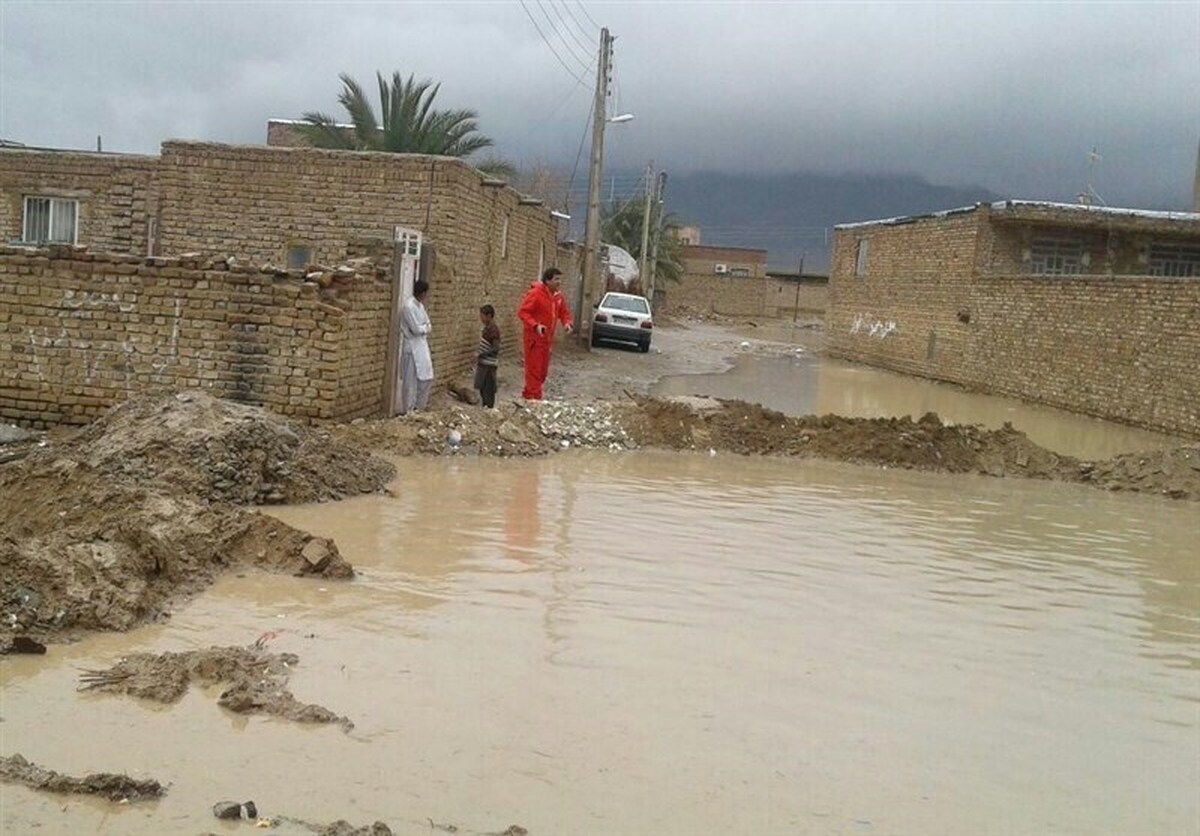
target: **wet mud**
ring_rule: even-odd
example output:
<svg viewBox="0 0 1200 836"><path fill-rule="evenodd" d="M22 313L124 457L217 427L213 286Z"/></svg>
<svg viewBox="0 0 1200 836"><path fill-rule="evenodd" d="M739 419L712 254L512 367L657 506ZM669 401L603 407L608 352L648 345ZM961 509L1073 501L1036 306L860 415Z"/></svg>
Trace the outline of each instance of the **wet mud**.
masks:
<svg viewBox="0 0 1200 836"><path fill-rule="evenodd" d="M117 802L124 801L133 802L159 798L166 794L166 788L158 781L151 779L135 779L123 774L94 773L79 777L65 775L29 762L20 753L9 756L0 756L0 781L21 784L36 790L60 794L75 794L96 796Z"/></svg>
<svg viewBox="0 0 1200 836"><path fill-rule="evenodd" d="M1095 462L1059 454L1031 441L1024 433L1007 424L999 429L944 422L935 412L914 418L852 418L833 415L796 417L743 401L691 396L658 398L630 393L619 401L506 403L491 411L456 405L407 418L373 421L335 428L335 435L346 442L398 456L441 455L541 456L569 448L618 449L646 448L816 458L867 465L955 473L978 473L990 476L1044 479L1092 485L1106 490L1151 493L1177 499L1200 500L1200 445L1193 444Z"/></svg>
<svg viewBox="0 0 1200 836"><path fill-rule="evenodd" d="M261 409L217 400L199 392L130 400L85 429L0 468L0 566L0 647L9 646L16 635L59 641L93 630L122 630L167 616L172 606L209 585L217 575L237 565L251 565L279 572L344 580L354 572L332 544L243 507L255 503L316 501L382 489L394 472L392 465L322 434L294 425Z"/></svg>
<svg viewBox="0 0 1200 836"><path fill-rule="evenodd" d="M299 702L287 688L290 669L299 663L299 657L291 653L276 654L260 648L215 647L201 650L155 654L132 654L110 669L87 671L81 677L80 690L126 695L169 704L180 699L192 684L226 686L218 699L218 705L236 713L269 715L301 723L335 724L348 731L354 727L351 721L321 706Z"/></svg>

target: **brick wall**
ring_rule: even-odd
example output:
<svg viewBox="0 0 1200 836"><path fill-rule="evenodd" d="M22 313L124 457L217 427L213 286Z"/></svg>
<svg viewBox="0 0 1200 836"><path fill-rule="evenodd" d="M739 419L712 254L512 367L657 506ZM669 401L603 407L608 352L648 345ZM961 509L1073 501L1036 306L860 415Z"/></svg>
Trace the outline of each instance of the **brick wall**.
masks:
<svg viewBox="0 0 1200 836"><path fill-rule="evenodd" d="M22 238L23 202L26 196L70 198L79 201L78 243L94 249L146 254L149 221L155 209L151 186L159 161L155 157L15 148L0 149L0 244L16 242Z"/></svg>
<svg viewBox="0 0 1200 836"><path fill-rule="evenodd" d="M750 277L762 277L766 275L767 251L759 249L692 245L686 245L681 248L681 257L684 267L684 272L699 275L715 275L716 265L723 264L730 270L745 270Z"/></svg>
<svg viewBox="0 0 1200 836"><path fill-rule="evenodd" d="M1069 409L1200 438L1200 278L1171 280L1151 277L1070 277L988 276L977 283L972 293L968 362L963 376L971 385Z"/></svg>
<svg viewBox="0 0 1200 836"><path fill-rule="evenodd" d="M798 316L822 316L827 305L828 285L802 282L797 296L796 282L768 278L736 277L707 274L685 273L679 283L665 283L665 308L669 311L695 311L737 317L791 318L798 302Z"/></svg>
<svg viewBox="0 0 1200 836"><path fill-rule="evenodd" d="M488 185L480 172L460 160L427 156L169 142L163 145L161 176L161 251L167 255L195 251L210 254L237 253L256 263L284 264L289 245L310 246L317 262L334 263L361 248L363 240L390 241L395 225L422 230L431 253L425 277L432 283L428 307L433 327L431 342L436 375L441 383L470 374L478 338L478 306L494 304L506 340L502 363L519 359L515 310L524 291L536 279L540 259L551 265L556 253L557 223L543 206L522 204L519 193L510 188Z"/></svg>
<svg viewBox="0 0 1200 836"><path fill-rule="evenodd" d="M986 207L972 211L900 224L847 227L835 231L827 327L827 351L832 355L908 373L954 382L982 391L1007 394L1115 420L1184 435L1200 436L1200 378L1195 371L1200 352L1200 279L1164 279L1141 276L1037 276L995 272L996 267L1012 271L1021 264L1020 246L1027 233L993 221ZM1101 270L1107 263L1125 264L1121 249L1104 241L1092 262ZM869 239L865 275L857 275L856 257L861 239Z"/></svg>
<svg viewBox="0 0 1200 836"><path fill-rule="evenodd" d="M198 253L191 261L234 255L236 264L254 269L286 266L289 247L306 246L316 264L335 265L362 254L389 259L394 226L410 227L423 232L426 249L422 272L432 285L428 305L433 327L431 346L437 379L443 383L470 375L478 339L478 306L494 304L504 336L503 365L510 367L520 362L517 304L542 267L556 262L557 223L545 208L523 200L516 190L489 182L472 166L451 158L167 141L159 158L6 149L0 152L0 228L19 238L23 194L79 196L82 202L79 242L95 252L107 250L145 256L150 217L156 218L156 253L167 257ZM383 358L388 321L386 307L376 302L347 312L347 327L360 330L372 348L364 356ZM383 369L354 362L347 370L350 401L364 409L382 386ZM96 290L88 276L80 276L80 289Z"/></svg>
<svg viewBox="0 0 1200 836"><path fill-rule="evenodd" d="M305 281L300 274L275 275L247 267L229 269L223 260L212 264L189 260L96 254L68 247L33 250L0 247L0 417L42 427L60 423L84 423L133 393L193 387L209 389L220 396L263 405L281 413L304 418L350 418L377 411L381 402L390 282L370 261L360 261L338 275L324 274L321 284Z"/></svg>

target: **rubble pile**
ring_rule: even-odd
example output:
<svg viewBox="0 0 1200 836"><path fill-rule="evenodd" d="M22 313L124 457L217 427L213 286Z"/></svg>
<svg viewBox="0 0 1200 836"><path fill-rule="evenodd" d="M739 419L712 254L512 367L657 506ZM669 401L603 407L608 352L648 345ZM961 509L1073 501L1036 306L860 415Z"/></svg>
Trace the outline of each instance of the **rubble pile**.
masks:
<svg viewBox="0 0 1200 836"><path fill-rule="evenodd" d="M621 449L634 449L637 445L624 428L622 410L612 402L577 403L566 401L539 401L525 403L525 408L531 413L538 430L544 437L558 441L561 448L574 447Z"/></svg>

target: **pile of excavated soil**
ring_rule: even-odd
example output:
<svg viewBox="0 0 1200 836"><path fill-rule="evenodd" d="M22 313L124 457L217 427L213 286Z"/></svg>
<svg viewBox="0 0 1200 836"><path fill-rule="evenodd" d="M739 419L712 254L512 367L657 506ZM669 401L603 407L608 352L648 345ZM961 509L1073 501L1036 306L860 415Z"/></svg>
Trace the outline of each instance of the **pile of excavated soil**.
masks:
<svg viewBox="0 0 1200 836"><path fill-rule="evenodd" d="M758 455L802 456L888 467L1081 482L1106 489L1146 492L1184 499L1200 499L1200 444L1165 451L1121 456L1102 462L1084 461L1045 449L1008 424L996 431L975 425L946 424L933 412L919 418L850 418L833 415L794 417L743 401L690 396L665 399L629 394L623 401L503 403L495 411L460 405L398 419L372 421L336 428L334 433L346 441L398 455L426 454L539 455L570 448L630 449L648 447L682 450L716 450Z"/></svg>
<svg viewBox="0 0 1200 836"><path fill-rule="evenodd" d="M638 398L625 408L624 426L637 445L684 450L718 449L742 453L806 456L875 465L939 471L1062 480L1090 484L1110 490L1151 492L1175 498L1200 499L1200 444L1167 451L1127 455L1100 462L1086 462L1046 450L1009 425L997 431L973 425L945 424L932 412L915 421L910 418L847 418L834 415L791 417L756 404L707 398L686 397L670 399Z"/></svg>
<svg viewBox="0 0 1200 836"><path fill-rule="evenodd" d="M89 630L125 630L163 615L174 602L209 585L217 574L234 565L253 565L275 571L332 578L350 578L354 573L333 544L227 502L312 500L381 489L393 473L392 465L259 409L217 400L198 392L181 395L138 399L115 408L95 424L0 468L0 567L0 648L15 634L63 640Z"/></svg>
<svg viewBox="0 0 1200 836"><path fill-rule="evenodd" d="M1165 450L1120 455L1111 459L1082 466L1082 480L1108 490L1162 493L1172 498L1200 500L1200 443Z"/></svg>
<svg viewBox="0 0 1200 836"><path fill-rule="evenodd" d="M190 683L227 686L218 699L218 705L238 713L262 713L303 723L336 724L347 730L353 729L353 722L321 706L299 702L286 687L289 670L299 662L297 655L271 653L260 648L214 647L201 650L155 654L132 654L108 670L84 672L80 689L123 694L165 703L176 702L187 690Z"/></svg>
<svg viewBox="0 0 1200 836"><path fill-rule="evenodd" d="M96 773L86 775L81 778L71 777L31 763L19 754L0 756L0 780L11 783L20 783L33 789L62 794L79 794L99 796L114 801L136 801L159 798L166 794L166 789L160 782L150 779L135 779L122 774Z"/></svg>
<svg viewBox="0 0 1200 836"><path fill-rule="evenodd" d="M379 490L395 475L392 465L332 438L328 432L298 425L263 409L218 399L199 391L189 391L167 396L129 399L80 431L70 443L82 463L97 471L171 487L171 491L214 502L238 504L263 504L319 502Z"/></svg>

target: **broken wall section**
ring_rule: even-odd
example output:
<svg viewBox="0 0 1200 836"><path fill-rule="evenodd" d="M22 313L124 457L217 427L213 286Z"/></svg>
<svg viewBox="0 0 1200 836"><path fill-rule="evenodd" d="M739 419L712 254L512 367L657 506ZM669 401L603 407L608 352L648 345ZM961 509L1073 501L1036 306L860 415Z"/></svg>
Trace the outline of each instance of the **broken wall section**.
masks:
<svg viewBox="0 0 1200 836"><path fill-rule="evenodd" d="M279 413L305 419L344 419L375 413L381 405L391 293L387 270L365 259L306 280L303 274L236 266L226 259L207 261L93 253L61 245L44 249L0 248L0 417L39 427L85 423L134 394L197 387L220 397L265 406Z"/></svg>

